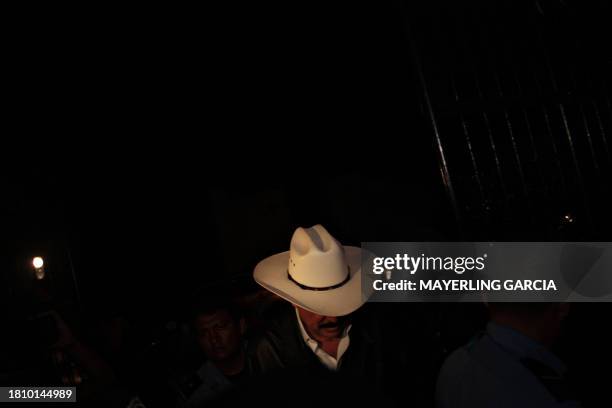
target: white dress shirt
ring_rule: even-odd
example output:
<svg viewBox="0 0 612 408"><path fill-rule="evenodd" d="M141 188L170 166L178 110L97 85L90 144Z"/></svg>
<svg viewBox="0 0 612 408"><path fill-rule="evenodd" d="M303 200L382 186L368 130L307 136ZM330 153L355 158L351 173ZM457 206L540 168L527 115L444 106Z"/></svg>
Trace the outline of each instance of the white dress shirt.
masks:
<svg viewBox="0 0 612 408"><path fill-rule="evenodd" d="M338 345L337 356L336 358L330 355L324 350L320 346L318 342L309 336L302 323L297 308L296 313L298 323L303 339L306 344L313 352L322 364L332 371L337 371L343 355L348 349L350 342L349 332L351 328L351 325L347 326L343 332L340 341Z"/></svg>

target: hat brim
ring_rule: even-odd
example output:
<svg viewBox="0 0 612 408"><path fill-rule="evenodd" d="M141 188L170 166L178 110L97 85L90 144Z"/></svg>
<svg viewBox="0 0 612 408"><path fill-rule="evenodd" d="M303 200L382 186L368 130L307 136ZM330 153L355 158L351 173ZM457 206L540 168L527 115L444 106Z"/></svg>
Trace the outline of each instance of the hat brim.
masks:
<svg viewBox="0 0 612 408"><path fill-rule="evenodd" d="M367 301L367 297L362 293L361 278L362 271L361 264L362 249L357 247L344 246L346 259L350 270L350 279L343 285L334 289L320 291L303 289L289 279L287 273L289 251L274 255L265 259L258 263L254 271L254 278L256 282L266 289L286 300L302 308L323 316L342 316L350 314L359 308Z"/></svg>

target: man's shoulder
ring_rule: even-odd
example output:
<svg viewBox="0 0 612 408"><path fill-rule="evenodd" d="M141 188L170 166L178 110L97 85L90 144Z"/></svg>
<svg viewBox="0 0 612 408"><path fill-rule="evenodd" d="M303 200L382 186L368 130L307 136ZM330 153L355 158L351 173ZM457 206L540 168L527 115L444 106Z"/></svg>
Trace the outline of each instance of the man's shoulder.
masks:
<svg viewBox="0 0 612 408"><path fill-rule="evenodd" d="M554 401L546 390L534 376L521 364L520 360L502 348L487 335L483 335L451 353L444 363L439 373L437 384L436 397L439 407L468 406L476 407L503 406L541 407L554 406Z"/></svg>
<svg viewBox="0 0 612 408"><path fill-rule="evenodd" d="M445 360L440 371L441 378L446 375L456 378L468 378L465 376L471 376L480 375L489 379L493 380L497 371L503 370L505 366L511 363L508 355L501 350L484 334L479 334L466 344L453 351Z"/></svg>
<svg viewBox="0 0 612 408"><path fill-rule="evenodd" d="M459 406L485 407L499 405L503 402L505 391L504 381L498 374L498 370L504 367L498 363L495 351L488 349L487 340L483 338L475 338L467 344L453 351L445 360L438 374L436 393L437 406L445 408ZM487 364L483 364L484 360L489 360Z"/></svg>
<svg viewBox="0 0 612 408"><path fill-rule="evenodd" d="M469 352L470 348L470 345L465 345L455 350L445 359L439 372L438 385L442 381L449 380L450 383L465 377L462 374L469 371L473 373L476 364Z"/></svg>
<svg viewBox="0 0 612 408"><path fill-rule="evenodd" d="M268 321L265 327L256 335L250 340L248 353L253 362L254 370L260 372L267 372L275 369L284 368L289 364L290 356L295 356L299 351L300 341L295 313L291 307L279 309L273 315L267 317Z"/></svg>

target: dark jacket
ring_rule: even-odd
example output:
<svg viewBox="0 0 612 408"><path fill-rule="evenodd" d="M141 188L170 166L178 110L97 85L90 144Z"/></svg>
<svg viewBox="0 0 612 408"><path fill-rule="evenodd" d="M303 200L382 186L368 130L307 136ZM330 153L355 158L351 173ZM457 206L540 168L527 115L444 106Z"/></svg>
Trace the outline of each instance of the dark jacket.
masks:
<svg viewBox="0 0 612 408"><path fill-rule="evenodd" d="M271 373L283 369L313 375L326 375L330 372L318 359L302 338L295 311L291 306L282 311L264 334L253 342L252 356L254 373L263 374ZM383 360L378 328L374 320L366 313L359 311L353 316L349 347L341 359L338 369L338 374L353 378L359 381L367 383L370 387L381 389L383 378Z"/></svg>

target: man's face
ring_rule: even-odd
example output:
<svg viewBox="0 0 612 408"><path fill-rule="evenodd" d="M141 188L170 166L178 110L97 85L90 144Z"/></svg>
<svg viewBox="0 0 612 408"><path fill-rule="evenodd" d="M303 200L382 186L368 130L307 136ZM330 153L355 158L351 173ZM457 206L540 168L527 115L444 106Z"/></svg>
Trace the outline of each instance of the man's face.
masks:
<svg viewBox="0 0 612 408"><path fill-rule="evenodd" d="M240 347L241 333L240 325L231 315L227 310L219 310L208 314L201 314L195 320L195 328L198 341L207 358L214 362L223 360L232 357L238 352Z"/></svg>
<svg viewBox="0 0 612 408"><path fill-rule="evenodd" d="M320 341L331 340L340 338L349 320L347 316L339 317L332 317L319 315L296 306L299 315L303 325L308 334L315 340Z"/></svg>

